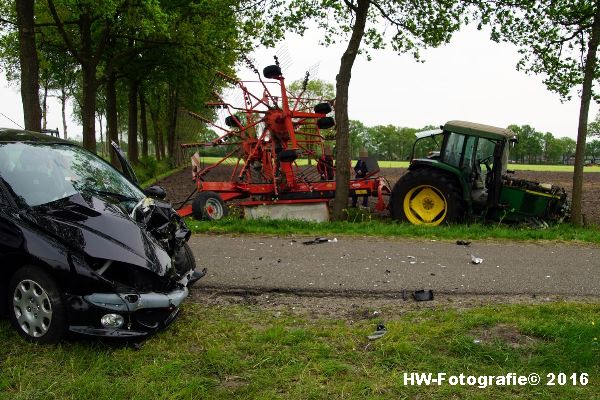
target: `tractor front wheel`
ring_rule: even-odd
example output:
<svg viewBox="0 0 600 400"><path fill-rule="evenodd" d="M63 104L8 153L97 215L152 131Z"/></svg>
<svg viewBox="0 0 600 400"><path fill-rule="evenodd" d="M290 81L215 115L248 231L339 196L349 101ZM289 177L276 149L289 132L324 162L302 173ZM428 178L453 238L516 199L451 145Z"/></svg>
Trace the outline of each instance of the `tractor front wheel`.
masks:
<svg viewBox="0 0 600 400"><path fill-rule="evenodd" d="M464 215L464 207L460 188L452 179L445 174L435 171L425 169L421 170L410 171L400 178L394 187L391 200L392 214L395 219L406 220L415 225L427 225L434 226L461 220Z"/></svg>
<svg viewBox="0 0 600 400"><path fill-rule="evenodd" d="M215 192L208 191L206 192L200 192L194 199L192 203L192 213L194 218L198 220L219 220L228 215L228 209L221 197Z"/></svg>

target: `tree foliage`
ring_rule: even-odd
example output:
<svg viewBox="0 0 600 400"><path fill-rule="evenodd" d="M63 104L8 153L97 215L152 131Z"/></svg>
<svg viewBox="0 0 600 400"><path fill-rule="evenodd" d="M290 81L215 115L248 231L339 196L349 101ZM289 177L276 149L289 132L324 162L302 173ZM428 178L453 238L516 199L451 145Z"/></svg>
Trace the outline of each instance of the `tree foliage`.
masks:
<svg viewBox="0 0 600 400"><path fill-rule="evenodd" d="M571 217L574 224L579 226L582 222L581 207L583 180L583 170L586 142L589 107L592 98L598 99L597 84L600 73L597 56L597 51L600 40L600 1L596 0L513 0L507 1L489 2L484 13L484 22L492 22L492 40L516 43L522 56L516 68L542 75L544 82L548 89L557 93L564 99L569 99L574 88L580 88L581 99L575 160Z"/></svg>

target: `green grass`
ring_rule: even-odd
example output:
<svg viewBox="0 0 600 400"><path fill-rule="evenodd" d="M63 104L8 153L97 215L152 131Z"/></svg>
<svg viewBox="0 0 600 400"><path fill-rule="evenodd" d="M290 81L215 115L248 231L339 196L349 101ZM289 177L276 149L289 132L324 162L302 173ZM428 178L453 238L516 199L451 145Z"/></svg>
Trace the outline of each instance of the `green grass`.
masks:
<svg viewBox="0 0 600 400"><path fill-rule="evenodd" d="M234 217L228 217L219 221L197 221L190 218L186 222L189 228L195 233L218 233L280 235L289 234L313 236L342 235L417 238L448 240L464 239L472 240L495 239L535 241L575 241L593 243L600 243L600 227L596 226L584 228L576 228L568 224L555 225L546 229L498 224L483 225L479 224L471 224L431 227L417 226L407 223L401 223L374 219L368 214L359 212L351 216L349 221L316 223L297 220L245 220Z"/></svg>
<svg viewBox="0 0 600 400"><path fill-rule="evenodd" d="M250 306L206 306L187 303L182 317L168 329L147 341L140 350L101 342L73 341L54 346L38 346L22 341L4 320L0 322L0 398L7 399L248 399L393 399L416 398L439 399L585 399L600 398L600 309L598 305L577 303L550 303L542 305L503 305L469 309L426 310L398 312L382 310L388 334L381 339L369 343L365 337L374 330L377 320L359 320L352 323L341 319L316 319L285 311L277 317L272 312ZM526 374L537 372L545 383L547 373L588 373L588 385L492 386L484 389L445 385L424 387L403 385L403 372L423 372L474 375ZM513 332L513 337L493 336L475 344L484 329L495 331L499 325Z"/></svg>

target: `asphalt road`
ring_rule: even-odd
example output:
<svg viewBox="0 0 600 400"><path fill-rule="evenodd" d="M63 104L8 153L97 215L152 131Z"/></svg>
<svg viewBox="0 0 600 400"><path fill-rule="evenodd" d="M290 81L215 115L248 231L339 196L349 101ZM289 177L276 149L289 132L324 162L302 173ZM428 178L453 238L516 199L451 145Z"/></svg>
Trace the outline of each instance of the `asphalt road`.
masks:
<svg viewBox="0 0 600 400"><path fill-rule="evenodd" d="M439 293L482 294L550 294L576 296L600 296L600 247L591 245L569 244L527 244L511 242L474 242L468 247L458 245L454 242L429 240L340 237L336 241L306 246L301 242L315 238L299 237L279 237L194 235L189 242L195 254L198 266L208 268L208 275L196 286L224 289L271 291L353 293L400 293L404 290L432 289ZM471 255L484 259L481 264L473 264Z"/></svg>

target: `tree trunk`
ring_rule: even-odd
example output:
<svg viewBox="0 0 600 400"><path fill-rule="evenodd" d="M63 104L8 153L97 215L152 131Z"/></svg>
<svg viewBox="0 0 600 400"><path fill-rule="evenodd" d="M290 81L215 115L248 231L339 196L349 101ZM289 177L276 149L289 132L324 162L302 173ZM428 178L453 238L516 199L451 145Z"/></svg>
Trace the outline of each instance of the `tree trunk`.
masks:
<svg viewBox="0 0 600 400"><path fill-rule="evenodd" d="M44 83L43 101L42 112L42 129L47 129L47 113L48 109L47 105L48 91L48 84L47 79Z"/></svg>
<svg viewBox="0 0 600 400"><path fill-rule="evenodd" d="M589 110L597 56L596 54L600 40L600 7L596 2L596 7L592 29L591 37L589 42L584 71L584 76L581 99L577 140L575 158L572 194L571 223L576 226L581 226L583 221L582 214L582 201L583 173Z"/></svg>
<svg viewBox="0 0 600 400"><path fill-rule="evenodd" d="M100 145L101 143L100 149L100 153L103 154L104 154L104 145L103 130L102 119L102 115L98 115L99 132L100 136Z"/></svg>
<svg viewBox="0 0 600 400"><path fill-rule="evenodd" d="M137 101L138 91L138 83L134 80L130 80L128 94L128 112L129 110L128 118L128 142L127 157L132 164L138 164L139 160L138 144L137 139L138 123Z"/></svg>
<svg viewBox="0 0 600 400"><path fill-rule="evenodd" d="M352 67L359 49L364 33L368 11L370 4L370 0L358 0L355 12L355 20L351 38L348 44L347 48L342 57L338 74L336 78L336 104L335 108L336 128L336 191L333 203L332 217L335 221L344 219L345 210L348 204L350 172L349 133L348 100L348 94Z"/></svg>
<svg viewBox="0 0 600 400"><path fill-rule="evenodd" d="M140 87L139 92L140 114L141 131L142 145L142 157L147 158L149 154L148 153L148 132L147 128L146 107L143 91Z"/></svg>
<svg viewBox="0 0 600 400"><path fill-rule="evenodd" d="M167 140L167 150L168 156L174 160L175 154L176 131L177 117L177 91L174 89L170 89L169 93L168 110L168 117Z"/></svg>
<svg viewBox="0 0 600 400"><path fill-rule="evenodd" d="M25 129L38 132L41 130L41 112L39 98L39 63L37 55L35 38L34 23L34 0L16 0L16 6L19 42L19 56L21 72L21 94L24 117L24 123Z"/></svg>
<svg viewBox="0 0 600 400"><path fill-rule="evenodd" d="M61 94L60 98L61 104L61 112L63 128L63 137L66 141L67 139L67 132L66 111L66 101L67 99L65 87L61 87Z"/></svg>
<svg viewBox="0 0 600 400"><path fill-rule="evenodd" d="M107 129L107 143L113 141L118 144L119 143L118 130L117 102L116 83L116 77L114 72L108 74L106 82L106 107ZM120 163L119 162L114 151L113 152L109 146L110 161L113 166L118 167Z"/></svg>
<svg viewBox="0 0 600 400"><path fill-rule="evenodd" d="M91 66L86 63L86 65L82 65L83 76L82 93L83 91L82 118L83 142L83 146L90 151L96 153L95 120L96 97L97 87L96 70L95 66Z"/></svg>
<svg viewBox="0 0 600 400"><path fill-rule="evenodd" d="M157 160L161 160L164 156L164 146L162 138L163 134L160 125L158 115L158 107L154 108L150 103L148 106L150 113L154 134L155 156Z"/></svg>

